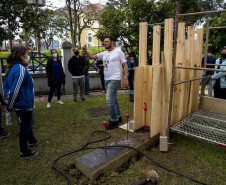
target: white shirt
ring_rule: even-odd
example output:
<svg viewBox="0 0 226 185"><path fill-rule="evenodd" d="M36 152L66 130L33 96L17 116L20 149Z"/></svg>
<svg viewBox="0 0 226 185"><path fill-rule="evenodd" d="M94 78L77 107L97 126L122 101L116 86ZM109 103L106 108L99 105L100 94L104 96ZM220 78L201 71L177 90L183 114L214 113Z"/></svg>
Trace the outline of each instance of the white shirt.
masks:
<svg viewBox="0 0 226 185"><path fill-rule="evenodd" d="M126 61L125 57L122 51L118 49L114 49L111 51L104 51L98 54L97 55L98 59L102 59L103 60L104 74L104 79L107 80L121 80L121 67L122 63L125 63Z"/></svg>

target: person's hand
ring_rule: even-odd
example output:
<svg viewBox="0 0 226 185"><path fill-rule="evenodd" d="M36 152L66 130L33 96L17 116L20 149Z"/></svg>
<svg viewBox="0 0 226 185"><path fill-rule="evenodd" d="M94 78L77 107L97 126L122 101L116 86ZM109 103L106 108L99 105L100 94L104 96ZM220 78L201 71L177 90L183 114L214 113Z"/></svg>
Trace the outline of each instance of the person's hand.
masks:
<svg viewBox="0 0 226 185"><path fill-rule="evenodd" d="M128 82L127 78L124 78L124 83L123 81L124 87L124 88L128 88Z"/></svg>
<svg viewBox="0 0 226 185"><path fill-rule="evenodd" d="M82 50L83 50L85 54L87 54L87 50L86 43L83 47L82 45Z"/></svg>

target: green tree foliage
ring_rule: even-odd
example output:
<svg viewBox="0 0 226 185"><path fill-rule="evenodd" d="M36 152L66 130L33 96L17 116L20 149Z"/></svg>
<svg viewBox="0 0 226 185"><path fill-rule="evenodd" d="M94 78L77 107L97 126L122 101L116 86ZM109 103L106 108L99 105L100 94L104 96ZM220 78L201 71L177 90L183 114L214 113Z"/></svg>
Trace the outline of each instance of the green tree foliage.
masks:
<svg viewBox="0 0 226 185"><path fill-rule="evenodd" d="M210 48L215 55L220 56L221 49L226 45L225 28L223 29L212 29L209 31L209 35L208 48ZM217 27L226 26L226 13L223 13L218 16L217 16L210 18L210 27ZM206 38L204 35L204 39ZM206 30L205 31L206 33Z"/></svg>
<svg viewBox="0 0 226 185"><path fill-rule="evenodd" d="M96 35L99 39L103 40L104 36L110 34L119 40L121 40L124 45L134 51L138 53L139 35L139 23L144 21L150 24L158 23L162 23L167 18L174 18L176 13L176 0L161 0L157 1L153 0L110 0L106 5L100 18L100 24L104 26L98 31ZM207 1L199 0L178 0L180 4L180 13L188 13L206 11L215 10L224 7L224 0L205 0ZM181 18L180 21L185 21L189 25L199 22L204 21L203 17L198 16L189 17ZM149 26L148 44L152 39L152 28L153 27ZM149 44L148 47L152 47Z"/></svg>
<svg viewBox="0 0 226 185"><path fill-rule="evenodd" d="M103 40L104 35L111 34L116 38L120 39L125 46L136 52L138 51L139 29L139 23L144 21L149 23L158 22L163 22L166 17L167 13L170 13L171 9L171 2L167 1L154 3L154 0L147 1L145 0L121 0L119 1L111 0L106 6L100 18L100 23L104 27L97 32L97 37ZM148 38L151 39L151 37Z"/></svg>
<svg viewBox="0 0 226 185"><path fill-rule="evenodd" d="M27 1L25 0L1 0L0 3L0 46L4 40L8 39L11 40L19 33L20 25L18 20L21 16L22 15L22 11L27 5Z"/></svg>

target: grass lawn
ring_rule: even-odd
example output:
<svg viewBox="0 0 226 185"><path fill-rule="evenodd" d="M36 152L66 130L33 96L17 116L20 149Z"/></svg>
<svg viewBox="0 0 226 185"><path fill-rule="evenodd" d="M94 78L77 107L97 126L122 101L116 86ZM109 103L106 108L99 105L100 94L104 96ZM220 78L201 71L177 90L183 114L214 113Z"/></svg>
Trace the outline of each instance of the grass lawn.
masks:
<svg viewBox="0 0 226 185"><path fill-rule="evenodd" d="M39 152L38 156L26 159L20 159L19 154L19 145L18 134L19 128L14 112L13 117L13 126L5 126L5 118L3 115L3 125L5 129L11 133L10 137L0 139L0 184L5 185L62 185L67 184L66 178L53 169L52 164L54 159L61 155L75 150L81 147L86 141L90 133L96 130L104 130L102 122L109 119L108 115L93 117L86 111L87 108L98 107L106 107L106 101L104 96L86 98L88 102L81 102L73 103L72 100L63 100L64 105L60 105L53 101L53 107L46 109L46 102L35 102L36 108L34 112L35 123L34 128L34 133L39 141L39 145L35 148ZM200 141L175 134L172 134L170 140L171 144L168 153L163 153L159 152L158 147L154 147L147 151L142 151L147 155L161 164L167 167L209 184L222 185L226 183L226 160L225 149ZM155 170L158 174L160 178L159 184L164 185L184 185L197 184L190 180L163 169L157 166L146 158L140 158L136 157L132 158L130 162L116 171L116 176L111 176L112 171L107 173L96 180L92 182L75 168L76 159L91 150L83 150L83 151L69 155L61 159L57 162L57 166L70 177L72 184L80 185L85 185L90 184L94 185L98 184L124 185L131 184L144 178L143 170ZM128 95L119 95L118 98L122 114L124 119L127 112L132 119L133 115L133 103L128 101ZM108 143L121 137L126 135L126 131L118 128L108 131L112 137L106 142ZM104 146L104 140L100 143L97 143L91 146ZM104 135L95 136L94 139L103 138Z"/></svg>

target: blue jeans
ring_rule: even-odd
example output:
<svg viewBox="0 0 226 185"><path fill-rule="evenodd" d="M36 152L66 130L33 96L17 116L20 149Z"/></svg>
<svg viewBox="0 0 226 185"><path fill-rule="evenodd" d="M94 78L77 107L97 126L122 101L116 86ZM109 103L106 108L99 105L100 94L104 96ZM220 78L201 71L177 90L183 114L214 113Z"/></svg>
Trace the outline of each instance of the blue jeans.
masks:
<svg viewBox="0 0 226 185"><path fill-rule="evenodd" d="M20 127L19 141L20 145L20 152L22 153L26 153L28 151L27 142L29 142L31 144L35 142L35 137L34 137L32 128L33 122L33 111L21 110L17 110L14 112L16 112L18 119L18 120Z"/></svg>
<svg viewBox="0 0 226 185"><path fill-rule="evenodd" d="M86 74L85 77L85 93L89 93L89 74Z"/></svg>
<svg viewBox="0 0 226 185"><path fill-rule="evenodd" d="M118 117L121 115L119 106L117 98L117 91L120 85L120 80L107 80L105 81L106 91L107 89L106 100L110 111L111 117L111 121L114 121L112 122L118 121Z"/></svg>

